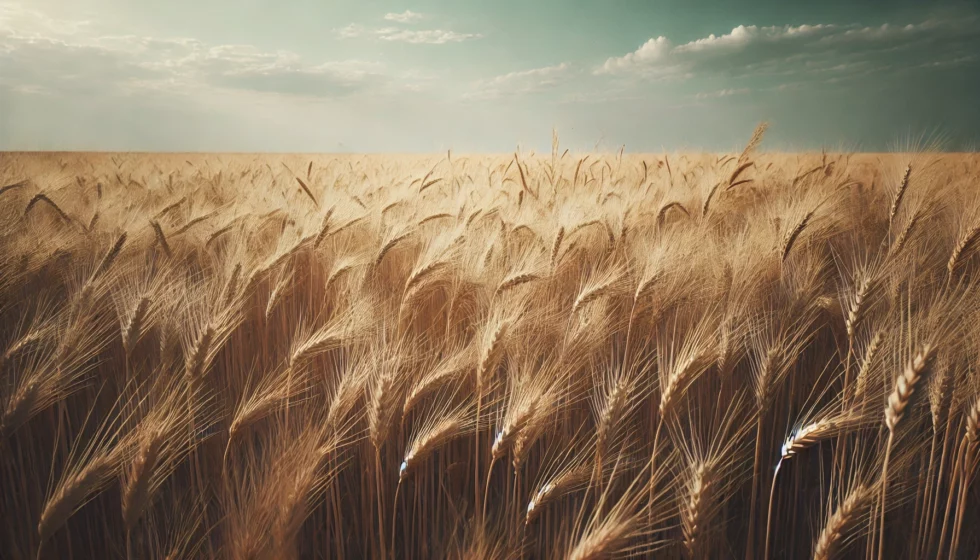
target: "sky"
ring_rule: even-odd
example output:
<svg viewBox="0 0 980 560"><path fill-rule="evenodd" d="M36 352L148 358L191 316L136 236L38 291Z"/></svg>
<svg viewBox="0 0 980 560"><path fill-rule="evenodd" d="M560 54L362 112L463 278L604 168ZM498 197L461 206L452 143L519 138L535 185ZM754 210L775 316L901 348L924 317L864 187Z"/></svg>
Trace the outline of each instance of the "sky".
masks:
<svg viewBox="0 0 980 560"><path fill-rule="evenodd" d="M0 0L0 150L279 152L509 152L517 148L549 151L553 129L564 147L585 151L730 150L744 143L760 120L771 123L765 145L771 149L899 150L937 141L946 150L976 150L980 143L980 7L977 1L843 0L799 1L781 0L409 0Z"/></svg>

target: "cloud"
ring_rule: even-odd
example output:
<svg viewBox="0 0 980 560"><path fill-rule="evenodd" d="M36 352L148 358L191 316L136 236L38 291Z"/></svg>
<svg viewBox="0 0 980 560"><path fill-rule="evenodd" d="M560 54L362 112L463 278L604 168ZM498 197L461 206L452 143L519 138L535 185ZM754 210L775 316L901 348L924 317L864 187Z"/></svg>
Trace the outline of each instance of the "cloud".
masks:
<svg viewBox="0 0 980 560"><path fill-rule="evenodd" d="M727 97L748 94L751 90L748 88L738 88L736 89L730 88L720 90L711 92L699 92L693 97L700 100Z"/></svg>
<svg viewBox="0 0 980 560"><path fill-rule="evenodd" d="M362 25L351 23L346 26L335 30L335 34L342 39L349 39L358 38L368 34L368 30Z"/></svg>
<svg viewBox="0 0 980 560"><path fill-rule="evenodd" d="M727 34L717 36L713 34L676 47L673 51L677 53L690 53L720 51L733 51L744 48L754 43L780 43L794 40L801 41L811 38L823 38L832 36L836 28L834 25L811 25L775 27L761 27L740 25Z"/></svg>
<svg viewBox="0 0 980 560"><path fill-rule="evenodd" d="M622 57L608 59L604 66L604 70L611 71L618 69L628 69L631 67L646 64L654 64L664 59L670 54L672 46L670 41L664 35L659 37L650 39L634 52L628 53Z"/></svg>
<svg viewBox="0 0 980 560"><path fill-rule="evenodd" d="M975 15L956 20L932 20L901 26L886 24L875 27L833 24L770 26L739 25L723 35L710 35L677 45L662 36L649 40L634 51L621 56L609 58L593 72L599 75L621 75L656 79L688 75L741 77L748 76L785 76L795 74L819 75L828 73L842 75L888 70L901 65L923 65L939 60L962 59L980 47L980 27Z"/></svg>
<svg viewBox="0 0 980 560"><path fill-rule="evenodd" d="M334 31L340 39L351 39L367 37L371 37L390 42L400 42L412 44L423 44L440 45L450 43L456 43L468 40L482 38L482 34L474 33L461 33L453 31L440 29L420 30L409 30L392 27L376 28L369 28L359 24L352 23Z"/></svg>
<svg viewBox="0 0 980 560"><path fill-rule="evenodd" d="M216 87L271 93L319 97L339 97L351 94L382 90L388 85L383 64L352 60L311 65L305 64L297 55L290 53L269 53L245 46L224 46L212 48L187 60L181 66L191 73L198 75L207 83Z"/></svg>
<svg viewBox="0 0 980 560"><path fill-rule="evenodd" d="M0 4L0 87L21 93L119 95L166 91L171 94L183 94L204 89L326 98L336 98L351 95L387 94L404 89L418 90L416 83L399 83L406 74L392 75L381 63L357 60L310 62L289 51L265 51L249 45L210 45L194 39L145 37L106 34L88 22L66 22L11 4Z"/></svg>
<svg viewBox="0 0 980 560"><path fill-rule="evenodd" d="M524 95L538 93L553 89L566 83L574 75L574 68L570 63L564 62L557 65L507 73L490 79L478 81L473 86L472 91L464 95L468 99L492 99L510 96Z"/></svg>
<svg viewBox="0 0 980 560"><path fill-rule="evenodd" d="M424 15L407 9L405 12L399 13L388 13L383 17L387 21L391 21L404 24L416 22L425 18Z"/></svg>
<svg viewBox="0 0 980 560"><path fill-rule="evenodd" d="M92 25L90 21L74 21L58 20L47 17L44 13L26 8L17 3L5 2L0 4L0 37L13 35L24 38L63 37L83 32Z"/></svg>
<svg viewBox="0 0 980 560"><path fill-rule="evenodd" d="M419 31L405 30L398 31L392 30L385 30L386 32L379 34L379 38L385 41L402 42L414 44L443 44L481 38L481 34L463 33L436 29L434 30L423 30Z"/></svg>

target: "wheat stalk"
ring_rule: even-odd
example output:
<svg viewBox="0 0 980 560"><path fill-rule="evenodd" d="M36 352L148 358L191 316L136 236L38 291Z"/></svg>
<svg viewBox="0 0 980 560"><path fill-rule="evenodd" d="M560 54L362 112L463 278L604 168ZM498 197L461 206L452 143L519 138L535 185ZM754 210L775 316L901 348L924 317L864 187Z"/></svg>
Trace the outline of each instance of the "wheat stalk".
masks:
<svg viewBox="0 0 980 560"><path fill-rule="evenodd" d="M557 231L551 246L550 257L551 268L553 272L557 264L562 242L565 236L565 229L562 225Z"/></svg>
<svg viewBox="0 0 980 560"><path fill-rule="evenodd" d="M783 261L785 261L793 247L794 244L803 231L808 225L815 213L815 211L811 210L805 214L801 220L784 236L781 248L781 256Z"/></svg>
<svg viewBox="0 0 980 560"><path fill-rule="evenodd" d="M37 528L38 536L42 542L47 540L66 523L70 516L95 494L105 487L117 474L119 465L116 459L112 454L95 457L76 473L62 480L51 497L46 501Z"/></svg>
<svg viewBox="0 0 980 560"><path fill-rule="evenodd" d="M947 271L950 278L952 278L962 259L964 254L973 248L980 237L980 223L976 223L963 233L957 242L951 254L947 264Z"/></svg>
<svg viewBox="0 0 980 560"><path fill-rule="evenodd" d="M864 424L868 421L860 414L854 411L848 411L832 416L825 417L807 424L792 432L783 443L781 450L781 459L786 461L804 450L826 440L848 432Z"/></svg>
<svg viewBox="0 0 980 560"><path fill-rule="evenodd" d="M158 222L154 220L150 222L155 234L157 242L160 244L168 258L172 256L172 252L170 247L162 228Z"/></svg>
<svg viewBox="0 0 980 560"><path fill-rule="evenodd" d="M139 299L131 314L123 327L122 336L122 342L127 355L130 355L144 332L146 320L149 313L152 301L147 295Z"/></svg>
<svg viewBox="0 0 980 560"><path fill-rule="evenodd" d="M593 469L587 465L580 465L565 469L549 480L540 485L533 494L526 507L525 516L525 524L531 524L546 506L573 491L584 486L589 482Z"/></svg>
<svg viewBox="0 0 980 560"><path fill-rule="evenodd" d="M886 424L890 433L893 434L898 424L901 420L916 388L922 378L935 355L935 349L928 343L922 345L916 354L895 381L895 386L889 397L884 411Z"/></svg>
<svg viewBox="0 0 980 560"><path fill-rule="evenodd" d="M920 348L918 352L910 361L895 383L895 387L889 397L884 411L886 424L889 432L883 464L881 478L880 517L878 551L879 560L883 559L884 551L885 503L888 484L888 466L896 428L902 418L914 392L934 357L934 349L931 344L925 343Z"/></svg>
<svg viewBox="0 0 980 560"><path fill-rule="evenodd" d="M399 482L408 476L437 449L454 439L464 435L476 425L472 410L467 407L461 407L444 414L439 415L425 424L426 425L416 433L406 451L402 462L399 468Z"/></svg>
<svg viewBox="0 0 980 560"><path fill-rule="evenodd" d="M143 437L135 458L129 470L127 484L123 487L122 509L124 522L128 530L132 530L144 510L149 499L150 489L150 482L153 471L157 466L167 435L163 429L151 430Z"/></svg>
<svg viewBox="0 0 980 560"><path fill-rule="evenodd" d="M838 557L846 543L846 538L862 521L864 513L868 510L875 494L874 490L871 486L860 484L850 491L845 499L835 511L829 516L819 534L814 549L813 556L815 560L831 560Z"/></svg>
<svg viewBox="0 0 980 560"><path fill-rule="evenodd" d="M892 224L900 209L901 204L903 200L909 185L909 180L912 167L910 163L906 167L901 183L892 200L889 211L889 227Z"/></svg>

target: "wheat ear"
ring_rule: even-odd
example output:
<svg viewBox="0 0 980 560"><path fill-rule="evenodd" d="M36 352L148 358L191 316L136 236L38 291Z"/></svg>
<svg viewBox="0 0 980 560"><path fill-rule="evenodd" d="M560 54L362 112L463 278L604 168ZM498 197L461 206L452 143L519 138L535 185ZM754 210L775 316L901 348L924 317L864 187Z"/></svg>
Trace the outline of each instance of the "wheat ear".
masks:
<svg viewBox="0 0 980 560"><path fill-rule="evenodd" d="M907 165L907 166L898 190L893 198L889 211L889 225L890 227L899 211L900 207L909 185L909 180L912 167L911 164Z"/></svg>
<svg viewBox="0 0 980 560"><path fill-rule="evenodd" d="M847 535L853 531L860 523L865 512L869 507L875 494L871 486L862 484L850 491L845 499L841 504L830 516L821 530L816 542L813 556L814 560L831 560L838 557L846 542Z"/></svg>
<svg viewBox="0 0 980 560"><path fill-rule="evenodd" d="M906 409L917 386L925 374L934 356L934 348L927 343L920 347L919 351L896 380L895 387L889 398L884 411L886 424L889 432L882 468L881 481L880 515L878 553L878 560L883 560L885 539L884 535L885 519L885 509L888 481L888 468L891 450L897 425L903 417Z"/></svg>
<svg viewBox="0 0 980 560"><path fill-rule="evenodd" d="M781 251L782 260L785 261L797 240L807 226L814 215L815 211L811 210L805 215L783 239Z"/></svg>
<svg viewBox="0 0 980 560"><path fill-rule="evenodd" d="M980 223L976 223L961 236L953 250L947 264L947 270L951 279L959 265L964 253L968 252L975 244L980 237Z"/></svg>

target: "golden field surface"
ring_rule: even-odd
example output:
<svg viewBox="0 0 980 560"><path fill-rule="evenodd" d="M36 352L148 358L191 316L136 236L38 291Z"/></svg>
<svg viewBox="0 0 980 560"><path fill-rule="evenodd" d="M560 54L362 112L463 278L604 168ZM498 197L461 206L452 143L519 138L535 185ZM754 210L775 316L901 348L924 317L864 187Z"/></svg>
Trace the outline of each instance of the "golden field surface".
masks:
<svg viewBox="0 0 980 560"><path fill-rule="evenodd" d="M977 558L980 485L975 483L980 425L980 158L953 154L775 154L759 152L761 126L741 154L574 154L555 147L551 154L388 156L57 154L0 153L0 557L13 559L568 558Z"/></svg>

